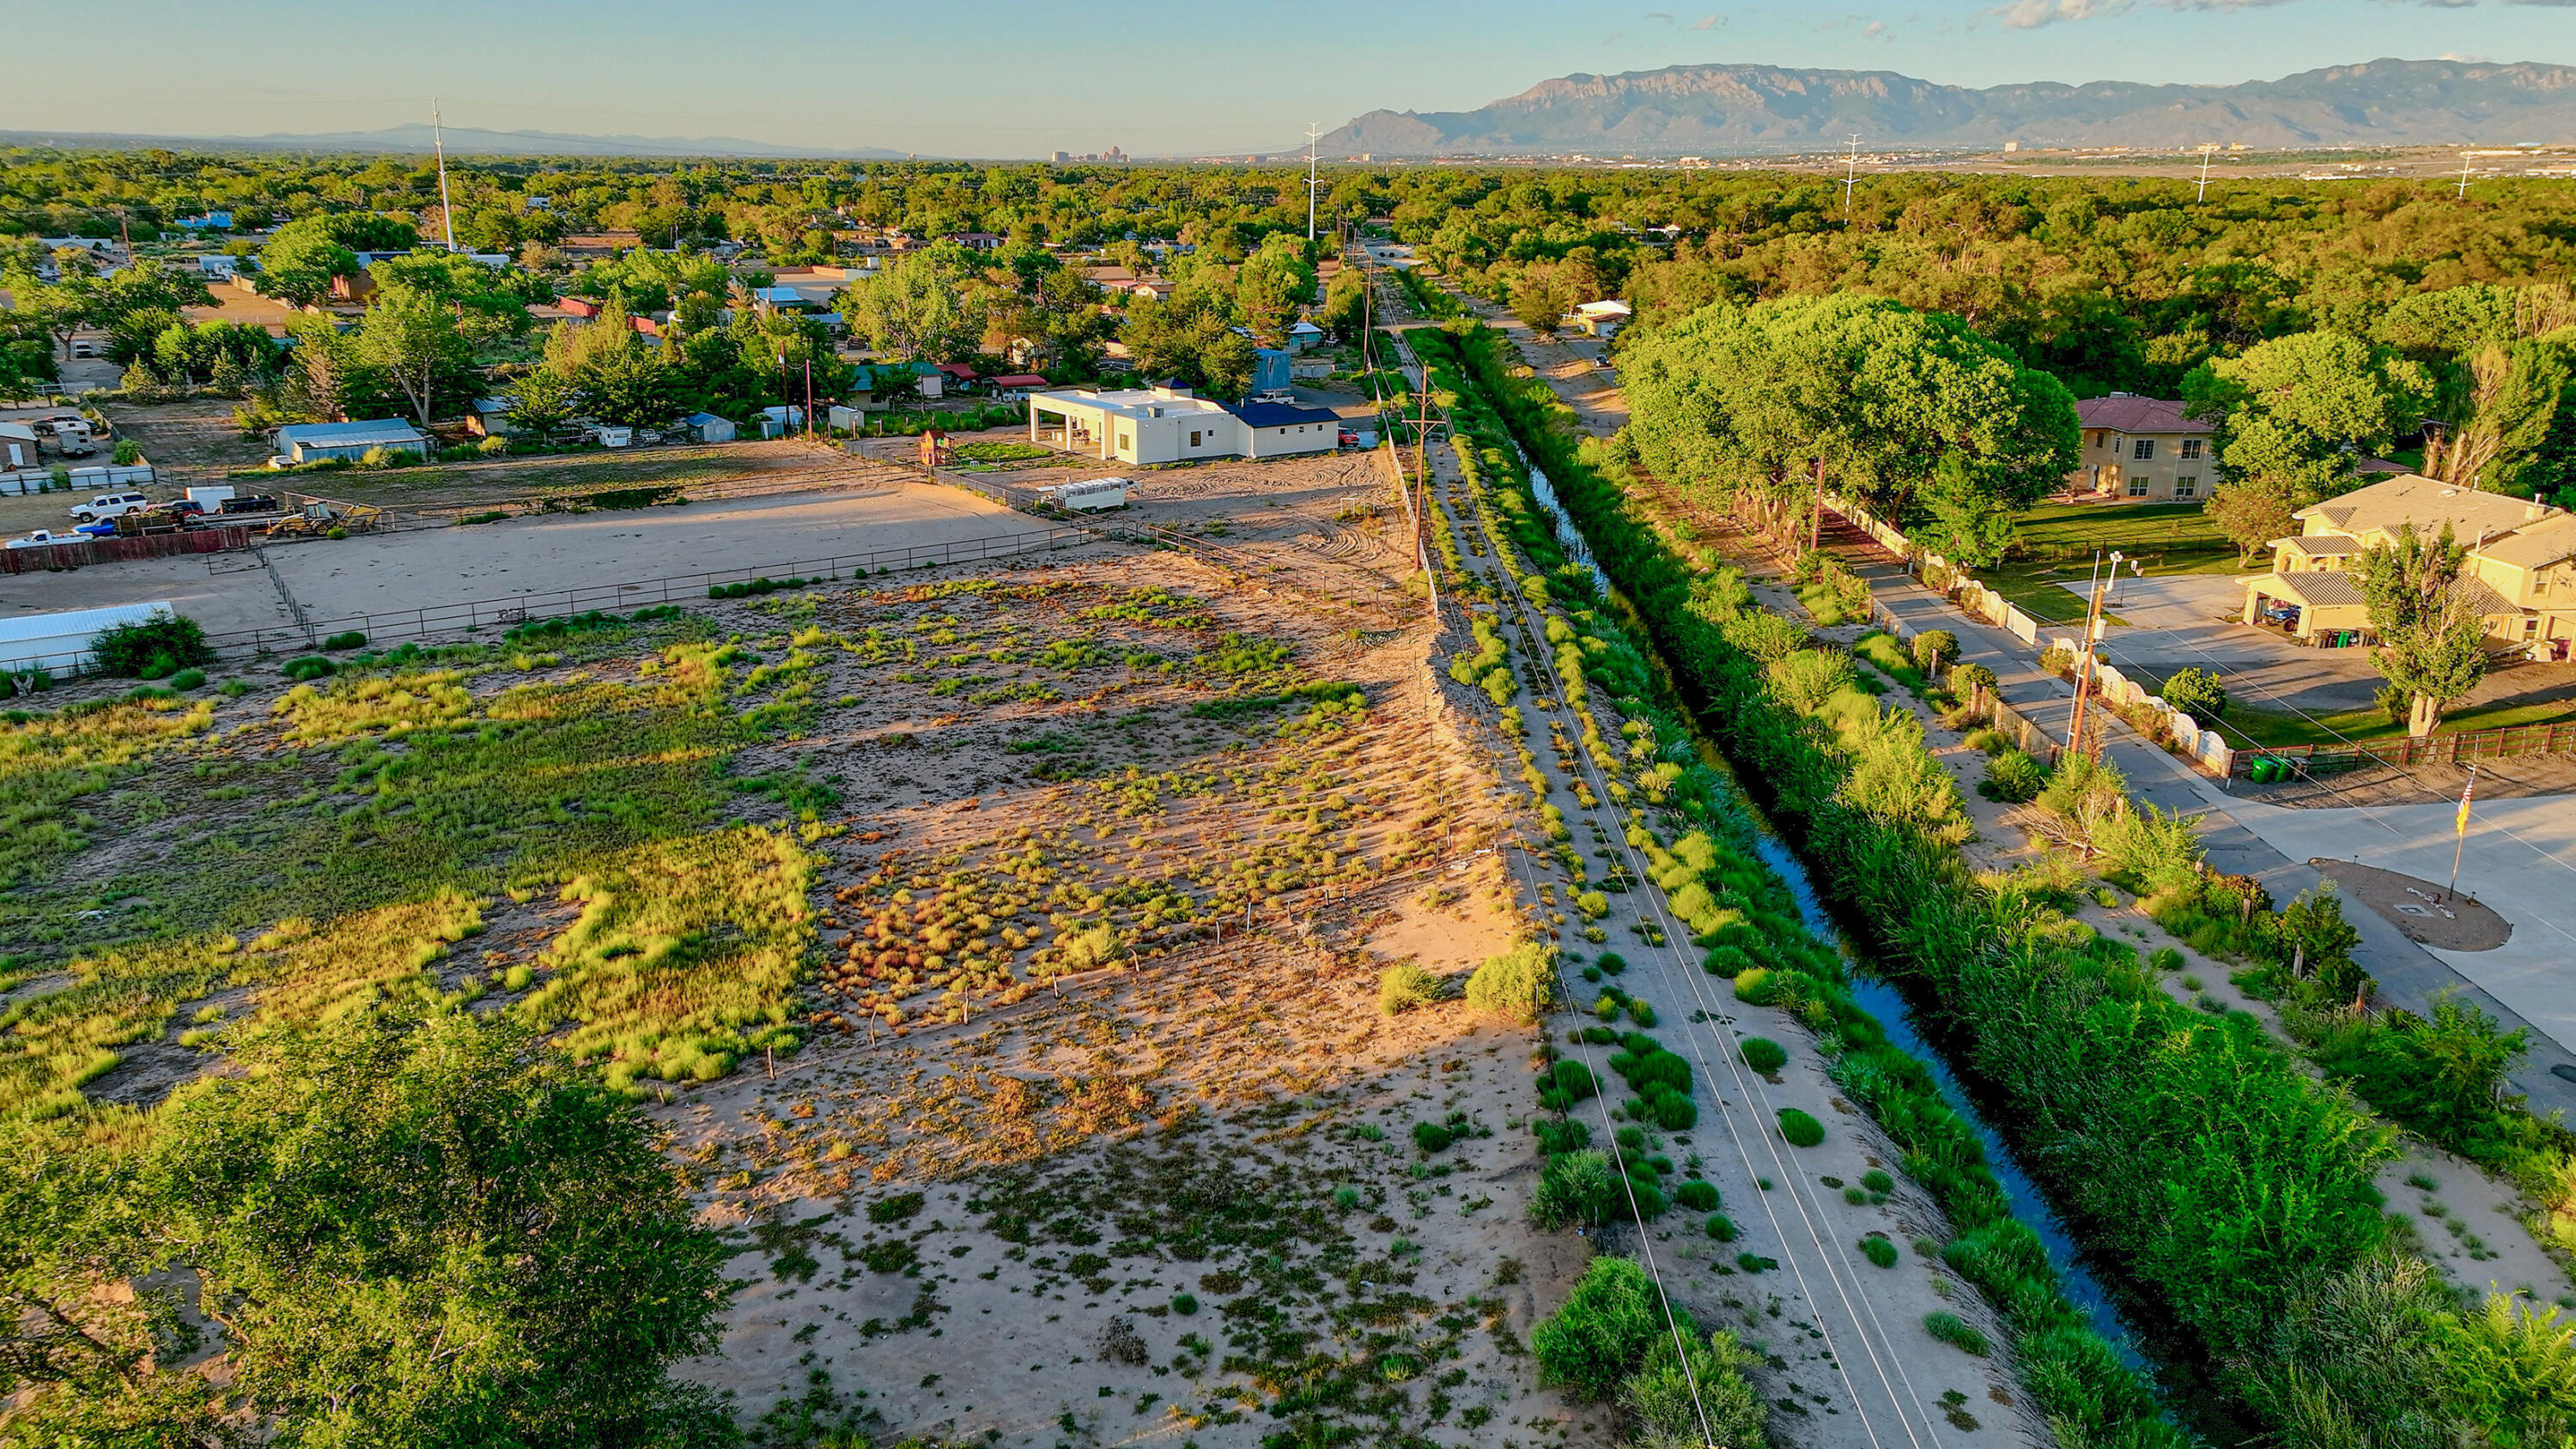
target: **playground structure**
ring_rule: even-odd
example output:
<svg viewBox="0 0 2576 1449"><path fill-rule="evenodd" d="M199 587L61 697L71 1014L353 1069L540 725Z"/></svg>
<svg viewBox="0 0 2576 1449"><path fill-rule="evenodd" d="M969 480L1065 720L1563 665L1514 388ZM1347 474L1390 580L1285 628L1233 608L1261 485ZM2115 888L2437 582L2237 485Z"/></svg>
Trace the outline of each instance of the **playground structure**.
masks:
<svg viewBox="0 0 2576 1449"><path fill-rule="evenodd" d="M956 460L955 444L944 429L933 427L924 431L918 438L919 462L925 468L953 465Z"/></svg>

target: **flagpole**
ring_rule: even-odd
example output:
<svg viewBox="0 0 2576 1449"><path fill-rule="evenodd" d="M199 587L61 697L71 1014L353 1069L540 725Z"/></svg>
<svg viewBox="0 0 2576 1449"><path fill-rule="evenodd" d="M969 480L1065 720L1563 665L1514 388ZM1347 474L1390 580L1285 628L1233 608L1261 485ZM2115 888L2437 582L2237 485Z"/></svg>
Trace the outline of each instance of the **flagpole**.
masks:
<svg viewBox="0 0 2576 1449"><path fill-rule="evenodd" d="M2446 900L2455 894L2474 788L2477 766L2473 762L2462 796L2455 823L2455 858Z"/></svg>

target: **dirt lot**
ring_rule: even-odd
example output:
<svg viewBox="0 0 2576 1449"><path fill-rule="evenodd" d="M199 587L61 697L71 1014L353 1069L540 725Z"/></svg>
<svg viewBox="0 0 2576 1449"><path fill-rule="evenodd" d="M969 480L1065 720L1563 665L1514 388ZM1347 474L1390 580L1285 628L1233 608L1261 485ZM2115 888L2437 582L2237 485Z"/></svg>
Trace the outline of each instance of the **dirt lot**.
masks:
<svg viewBox="0 0 2576 1449"><path fill-rule="evenodd" d="M1100 544L999 566L939 568L688 607L755 653L731 677L790 722L733 760L735 828L793 831L817 858L797 1018L815 1034L801 1051L709 1081L631 1076L672 1128L706 1218L735 1244L742 1283L721 1352L688 1367L751 1417L1037 1446L1158 1440L1251 1446L1279 1433L1414 1435L1413 1443L1609 1442L1609 1420L1535 1387L1525 1335L1583 1266L1583 1241L1526 1225L1536 1170L1522 1121L1534 1035L1471 1018L1456 983L1511 938L1522 912L1494 853L1490 779L1424 670L1432 641L1387 528L1395 505L1368 459L1328 457L1160 474L1132 514L1207 537L1204 552ZM1034 521L940 487L863 499L789 498L403 534L276 552L297 590L386 586L362 565L399 556L421 592L460 542L507 549L551 584L572 570L643 571L642 550L739 511L745 540L815 507L858 529L866 511L937 506L959 528ZM95 841L48 894L64 907L152 881L120 911L189 911L226 851L259 854L300 813L177 774L96 803ZM442 989L476 979L503 1010L511 967L551 974L578 905L544 894L482 901L484 930L437 968ZM333 789L290 759L276 709L288 686L263 664L240 696L206 700L239 782ZM612 635L582 653L499 652L464 676L477 698L532 684L646 683L665 663ZM91 1085L95 1096L147 1106L202 1063L179 1035L201 1009L258 1010L244 993L189 1003ZM1379 970L1404 959L1449 982L1449 1000L1391 1019L1377 1012ZM1458 1128L1456 1144L1426 1154L1411 1132L1422 1121ZM1322 692L1244 693L1232 680L1307 680ZM60 950L117 923L62 916Z"/></svg>

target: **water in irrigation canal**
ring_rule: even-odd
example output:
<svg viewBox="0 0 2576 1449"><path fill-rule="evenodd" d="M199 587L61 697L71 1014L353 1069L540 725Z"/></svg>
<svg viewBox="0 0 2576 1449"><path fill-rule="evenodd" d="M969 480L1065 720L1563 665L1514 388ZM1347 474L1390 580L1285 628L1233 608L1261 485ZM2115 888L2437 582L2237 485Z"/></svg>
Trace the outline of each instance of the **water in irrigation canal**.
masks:
<svg viewBox="0 0 2576 1449"><path fill-rule="evenodd" d="M2091 1314L2094 1328L2129 1367L2153 1378L2157 1367L2143 1354L2117 1305L2081 1259L2073 1239L2001 1135L1984 1119L1974 1098L1961 1086L1942 1052L1919 1032L1910 1003L1891 985L1870 971L1849 972L1849 989L1856 1002L1880 1022L1891 1043L1922 1063L1935 1079L1947 1105L1971 1127L1983 1148L1985 1163L1999 1183L2014 1215L2034 1230L2043 1243L2067 1299ZM1757 828L1757 853L1789 887L1806 925L1822 939L1835 943L1849 960L1854 953L1821 902L1801 862L1739 789L1737 799Z"/></svg>
<svg viewBox="0 0 2576 1449"><path fill-rule="evenodd" d="M2158 1370L2139 1347L2132 1329L2107 1291L2082 1261L2071 1236L2000 1134L1984 1119L1974 1098L1963 1088L1944 1056L1918 1029L1911 1006L1893 986L1872 973L1851 972L1850 987L1856 1001L1878 1019L1893 1044L1922 1062L1937 1082L1947 1104L1972 1128L2015 1216L2035 1230L2069 1300L2092 1315L2093 1326L2127 1366L2154 1379ZM1703 735L1696 742L1704 759L1734 786L1736 801L1756 828L1758 854L1789 887L1806 925L1822 939L1835 943L1847 959L1859 959L1822 903L1801 862L1736 783L1731 767ZM1571 557L1599 576L1586 540L1541 473L1522 456L1535 495L1551 516L1559 539ZM1668 694L1673 680L1649 639L1639 638Z"/></svg>

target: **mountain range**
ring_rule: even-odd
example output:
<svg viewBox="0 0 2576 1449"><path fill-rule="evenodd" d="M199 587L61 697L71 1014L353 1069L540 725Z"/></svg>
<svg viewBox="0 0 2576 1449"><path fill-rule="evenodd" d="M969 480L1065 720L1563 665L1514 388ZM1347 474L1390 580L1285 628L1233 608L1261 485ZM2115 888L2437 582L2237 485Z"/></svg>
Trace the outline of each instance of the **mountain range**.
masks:
<svg viewBox="0 0 2576 1449"><path fill-rule="evenodd" d="M1321 138L1323 155L1401 158L1453 155L1684 156L1840 150L1853 132L1871 149L2120 146L2162 148L2238 143L2254 149L2576 141L2576 67L2546 64L2381 59L2236 85L2159 85L2128 82L2028 83L1973 89L1893 73L1712 63L1606 76L1579 74L1546 81L1475 110L1450 112L1371 111Z"/></svg>
<svg viewBox="0 0 2576 1449"><path fill-rule="evenodd" d="M447 127L442 138L447 152L460 155L558 156L680 156L904 160L906 153L872 148L837 150L787 146L727 137L690 138L582 135L536 131L499 131L468 127ZM374 131L246 137L191 137L15 131L0 132L0 146L50 146L84 149L166 148L176 150L234 149L289 152L428 153L433 149L432 127L414 123Z"/></svg>

